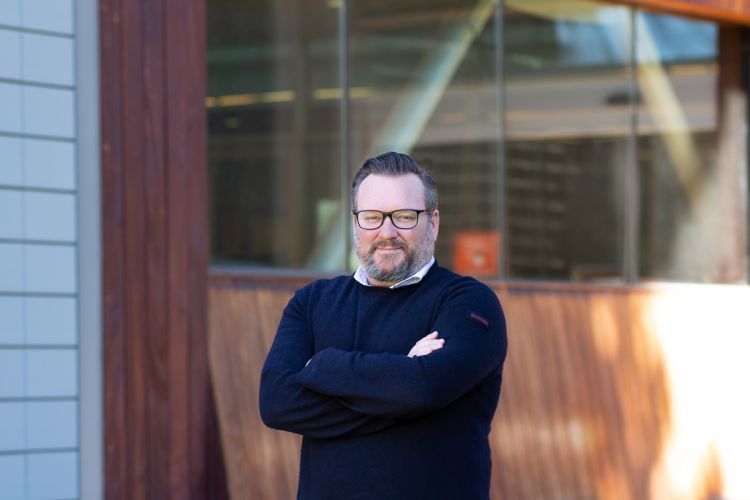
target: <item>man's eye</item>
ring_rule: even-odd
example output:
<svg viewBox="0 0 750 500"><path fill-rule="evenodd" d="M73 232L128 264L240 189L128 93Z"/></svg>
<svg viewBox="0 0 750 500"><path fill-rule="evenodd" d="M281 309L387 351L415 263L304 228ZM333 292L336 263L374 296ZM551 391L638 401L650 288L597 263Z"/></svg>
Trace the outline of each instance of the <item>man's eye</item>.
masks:
<svg viewBox="0 0 750 500"><path fill-rule="evenodd" d="M376 214L372 214L374 215L366 215L364 219L366 223L367 222L371 222L372 223L377 222L380 220L380 216Z"/></svg>
<svg viewBox="0 0 750 500"><path fill-rule="evenodd" d="M414 221L416 217L412 214L397 214L396 217L397 221L405 223L412 222Z"/></svg>

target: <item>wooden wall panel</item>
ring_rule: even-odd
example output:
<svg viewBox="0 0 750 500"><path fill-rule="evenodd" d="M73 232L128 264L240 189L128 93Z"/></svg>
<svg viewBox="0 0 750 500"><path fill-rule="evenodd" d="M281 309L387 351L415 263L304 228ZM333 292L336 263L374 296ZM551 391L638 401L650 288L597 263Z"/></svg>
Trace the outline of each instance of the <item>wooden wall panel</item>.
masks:
<svg viewBox="0 0 750 500"><path fill-rule="evenodd" d="M647 288L502 284L494 286L507 314L510 347L501 398L490 438L493 452L493 499L652 499L750 498L750 479L744 471L750 434L745 423L750 416L750 405L738 404L734 383L750 379L750 368L739 353L748 351L750 320L744 312L750 300L750 288L678 285ZM300 282L215 276L210 287L210 355L232 498L276 499L293 497L296 486L300 437L263 427L257 409L259 373L283 308Z"/></svg>
<svg viewBox="0 0 750 500"><path fill-rule="evenodd" d="M105 391L105 487L107 499L202 499L227 497L208 369L207 344L207 223L204 86L205 76L205 26L204 0L100 0L102 150L103 316Z"/></svg>
<svg viewBox="0 0 750 500"><path fill-rule="evenodd" d="M222 441L227 467L227 478L232 499L292 499L296 493L297 467L301 438L290 433L270 431L262 424L258 408L260 369L272 342L282 312L294 289L295 285L275 286L263 289L236 287L230 281L212 286L209 295L210 310L209 323L213 335L208 336L212 375L220 416Z"/></svg>
<svg viewBox="0 0 750 500"><path fill-rule="evenodd" d="M500 498L649 498L649 473L661 454L659 447L665 438L662 417L669 405L664 368L658 365L648 367L645 361L655 356L646 331L633 318L644 306L642 296L617 291L564 293L544 291L531 292L499 289L499 295L507 310L511 350L507 365L501 405L496 418L492 444L495 459L494 488ZM534 478L515 485L516 478Z"/></svg>

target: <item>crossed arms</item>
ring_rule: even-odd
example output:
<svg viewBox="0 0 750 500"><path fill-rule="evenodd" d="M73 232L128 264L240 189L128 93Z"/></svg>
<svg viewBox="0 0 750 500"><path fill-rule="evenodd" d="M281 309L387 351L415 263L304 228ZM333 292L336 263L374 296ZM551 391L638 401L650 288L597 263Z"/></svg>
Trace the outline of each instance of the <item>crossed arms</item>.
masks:
<svg viewBox="0 0 750 500"><path fill-rule="evenodd" d="M305 318L306 289L299 291L287 306L261 375L260 408L262 418L268 426L313 437L345 437L377 432L392 425L396 418L414 418L442 408L472 389L503 363L507 349L504 318L496 296L484 286L474 282L456 288L445 300L432 327L436 331L419 341L408 354L374 353L327 348L315 353L313 340ZM442 339L436 338L439 331Z"/></svg>

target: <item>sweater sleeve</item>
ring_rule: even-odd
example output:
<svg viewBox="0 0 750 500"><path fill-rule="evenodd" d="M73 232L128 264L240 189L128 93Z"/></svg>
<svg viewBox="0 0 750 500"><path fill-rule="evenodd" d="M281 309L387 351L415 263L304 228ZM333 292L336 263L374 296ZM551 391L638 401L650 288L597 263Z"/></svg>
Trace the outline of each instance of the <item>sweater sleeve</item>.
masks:
<svg viewBox="0 0 750 500"><path fill-rule="evenodd" d="M421 415L442 408L477 386L480 382L497 369L501 369L507 352L507 341L505 319L496 295L484 285L472 280L455 289L444 301L438 312L431 331L437 330L440 338L445 338L444 347L424 356L410 358L405 354L356 352L330 348L318 352L296 378L302 385L319 393L337 397L350 408L375 416L410 417Z"/></svg>
<svg viewBox="0 0 750 500"><path fill-rule="evenodd" d="M306 323L305 308L306 288L295 294L285 309L274 341L261 371L259 403L261 418L267 426L311 437L326 438L353 436L377 432L392 425L393 419L370 416L347 407L335 398L309 389L297 382L296 378L299 372L314 354L312 337Z"/></svg>

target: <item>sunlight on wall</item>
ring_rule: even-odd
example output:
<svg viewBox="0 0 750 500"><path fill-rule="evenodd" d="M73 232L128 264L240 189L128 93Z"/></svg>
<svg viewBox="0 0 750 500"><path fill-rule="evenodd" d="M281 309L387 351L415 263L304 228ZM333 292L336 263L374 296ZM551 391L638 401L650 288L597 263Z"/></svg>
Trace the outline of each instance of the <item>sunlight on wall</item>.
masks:
<svg viewBox="0 0 750 500"><path fill-rule="evenodd" d="M750 318L747 314L750 293L739 293L737 288L716 286L706 293L706 287L681 288L679 293L672 292L655 297L651 303L653 317L666 369L672 404L672 420L663 453L652 474L651 498L703 498L713 495L724 498L750 498L750 476L747 472L750 458L750 399L745 386L750 379L750 364L747 357L750 352ZM705 300L709 295L711 299L710 308Z"/></svg>
<svg viewBox="0 0 750 500"><path fill-rule="evenodd" d="M592 331L594 343L599 354L605 359L611 362L617 358L620 348L620 333L617 322L617 315L610 301L603 297L594 297L591 301L591 313L592 321L600 327Z"/></svg>

